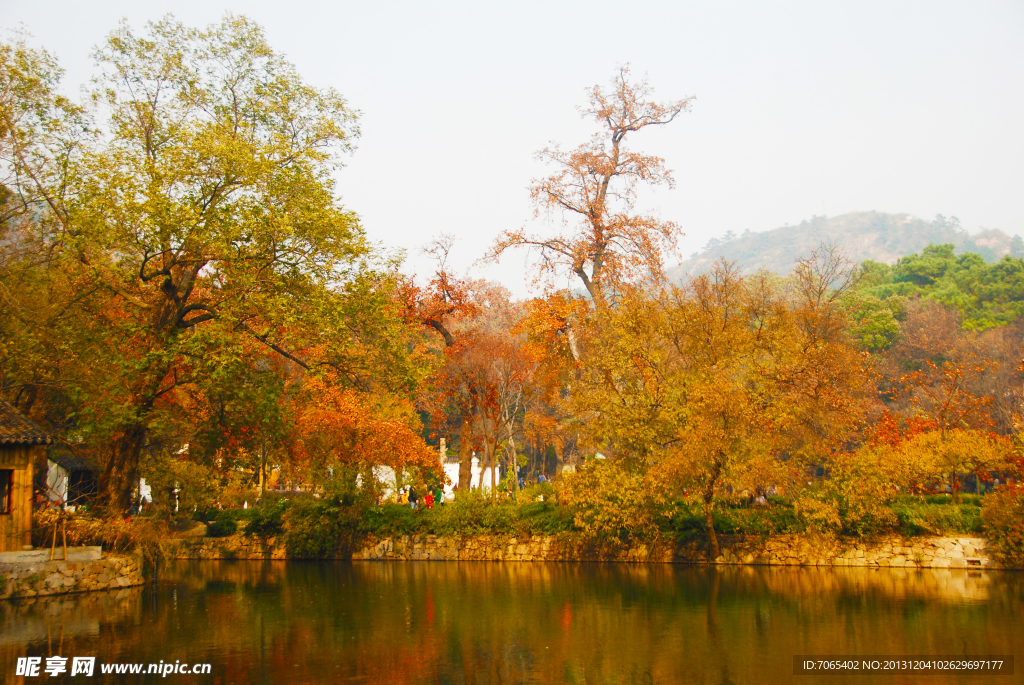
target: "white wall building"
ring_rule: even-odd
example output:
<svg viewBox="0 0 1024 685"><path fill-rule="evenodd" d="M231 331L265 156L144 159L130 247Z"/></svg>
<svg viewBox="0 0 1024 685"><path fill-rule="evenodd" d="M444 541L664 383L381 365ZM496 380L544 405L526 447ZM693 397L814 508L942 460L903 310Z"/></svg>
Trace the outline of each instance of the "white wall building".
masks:
<svg viewBox="0 0 1024 685"><path fill-rule="evenodd" d="M446 499L452 499L455 485L459 484L460 490L459 477L460 462L457 456L447 456L445 440L442 438L439 454L442 470L448 482L444 484L443 490ZM394 495L396 488L396 474L393 468L386 466L375 466L373 469L374 477L383 487L382 495L387 499ZM486 491L491 490L491 470L483 468L474 453L471 463L471 488L481 488ZM501 466L495 468L498 484L501 480ZM357 483L361 485L361 476L357 476Z"/></svg>
<svg viewBox="0 0 1024 685"><path fill-rule="evenodd" d="M480 460L474 455L471 461L471 488L481 488L486 491L490 490L492 486L491 478L492 474L490 469L484 469L480 464ZM442 460L442 467L449 482L444 487L446 498L454 492L454 486L459 483L459 475L460 463L457 457L447 457ZM501 469L499 465L495 470L497 482L501 482Z"/></svg>
<svg viewBox="0 0 1024 685"><path fill-rule="evenodd" d="M46 483L47 498L51 502L61 506L69 506L73 510L78 506L90 502L98 492L97 467L88 460L75 455L70 449L54 446L49 450L47 462Z"/></svg>

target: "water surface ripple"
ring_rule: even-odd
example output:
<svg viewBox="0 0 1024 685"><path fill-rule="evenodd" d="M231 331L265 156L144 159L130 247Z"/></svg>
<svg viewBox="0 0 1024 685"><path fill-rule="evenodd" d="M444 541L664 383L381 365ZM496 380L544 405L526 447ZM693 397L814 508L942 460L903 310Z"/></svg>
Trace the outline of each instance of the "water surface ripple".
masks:
<svg viewBox="0 0 1024 685"><path fill-rule="evenodd" d="M814 569L787 567L704 567L660 565L452 562L305 562L199 561L175 563L163 569L157 587L29 601L0 602L0 679L14 683L18 656L96 656L98 662L156 662L211 663L212 675L66 677L66 682L315 683L715 683L922 682L922 676L793 676L793 654L904 655L1015 654L1019 663L1024 655L1024 573L947 570ZM1024 683L1022 662L1013 676L933 675L923 679L929 683ZM37 682L62 682L62 677L42 676Z"/></svg>

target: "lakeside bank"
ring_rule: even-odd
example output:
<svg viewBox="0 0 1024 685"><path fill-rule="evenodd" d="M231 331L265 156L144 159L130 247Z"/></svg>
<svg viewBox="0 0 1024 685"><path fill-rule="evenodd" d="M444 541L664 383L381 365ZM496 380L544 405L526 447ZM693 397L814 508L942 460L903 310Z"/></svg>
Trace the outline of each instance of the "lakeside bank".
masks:
<svg viewBox="0 0 1024 685"><path fill-rule="evenodd" d="M144 584L145 579L141 557L137 555L103 554L99 546L67 548L66 558L60 558L65 550L58 550L56 560L50 560L50 549L44 549L0 554L0 599L29 598L104 590L119 590Z"/></svg>
<svg viewBox="0 0 1024 685"><path fill-rule="evenodd" d="M341 550L326 559L368 561L612 562L610 563L699 565L990 570L1014 568L999 563L990 553L988 540L980 537L912 537L890 536L872 540L829 538L802 535L754 536L720 536L721 556L709 560L705 546L697 541L680 544L663 541L627 547L595 548L576 535L514 537L498 535L442 536L427 534L366 540L351 550ZM98 547L69 548L68 559L50 561L48 549L23 554L24 560L0 559L0 600L41 597L104 590L120 590L146 584L141 555L102 555ZM282 536L262 537L239 534L222 537L190 537L167 539L164 552L169 559L192 560L290 560L302 558L289 555Z"/></svg>
<svg viewBox="0 0 1024 685"><path fill-rule="evenodd" d="M658 542L627 547L596 549L581 538L570 534L521 537L495 535L445 536L424 534L366 540L354 549L340 552L327 558L373 561L490 561L535 562L598 561L607 562L795 566L826 566L979 569L1006 568L990 555L988 539L978 537L911 537L890 536L871 540L832 538L802 535L781 535L764 538L753 536L719 536L721 555L714 559L708 559L705 544L698 542L682 543ZM265 538L236 534L220 538L196 537L175 539L168 547L169 556L179 559L265 559L284 560L290 558L281 536Z"/></svg>

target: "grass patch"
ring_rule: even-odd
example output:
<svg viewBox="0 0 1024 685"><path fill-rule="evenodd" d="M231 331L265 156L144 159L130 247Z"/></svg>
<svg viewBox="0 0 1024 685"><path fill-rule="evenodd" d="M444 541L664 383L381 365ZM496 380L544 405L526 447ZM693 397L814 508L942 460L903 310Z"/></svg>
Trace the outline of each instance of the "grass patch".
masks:
<svg viewBox="0 0 1024 685"><path fill-rule="evenodd" d="M458 500L428 509L421 507L415 510L406 505L390 504L370 507L365 511L361 523L361 532L378 538L425 534L444 536L473 535L504 535L522 537L534 535L552 535L573 529L573 514L568 508L559 506L553 501L515 501L504 499L493 500L475 492L462 494Z"/></svg>
<svg viewBox="0 0 1024 685"><path fill-rule="evenodd" d="M795 512L791 502L778 498L771 498L767 507L747 508L736 505L719 504L714 511L713 518L716 533L728 535L749 535L767 537L772 535L801 533L806 530L806 525ZM666 516L663 531L674 536L680 542L706 539L707 533L702 505L677 502L665 512Z"/></svg>
<svg viewBox="0 0 1024 685"><path fill-rule="evenodd" d="M933 495L924 497L902 496L893 503L892 508L898 520L898 532L907 536L965 534L975 535L984 533L984 525L981 515L983 497L975 495L964 495L962 504L953 504L950 496L940 495Z"/></svg>

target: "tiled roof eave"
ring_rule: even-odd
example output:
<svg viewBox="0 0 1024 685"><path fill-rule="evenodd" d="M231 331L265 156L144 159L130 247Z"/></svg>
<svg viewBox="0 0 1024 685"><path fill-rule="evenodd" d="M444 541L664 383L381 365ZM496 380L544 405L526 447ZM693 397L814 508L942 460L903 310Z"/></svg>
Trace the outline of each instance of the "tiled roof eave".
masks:
<svg viewBox="0 0 1024 685"><path fill-rule="evenodd" d="M23 415L12 405L0 397L0 445L7 446L32 446L49 444L51 440L39 426Z"/></svg>
<svg viewBox="0 0 1024 685"><path fill-rule="evenodd" d="M27 437L16 436L12 437L4 437L0 438L0 445L9 446L38 446L50 444L52 442L49 438Z"/></svg>

